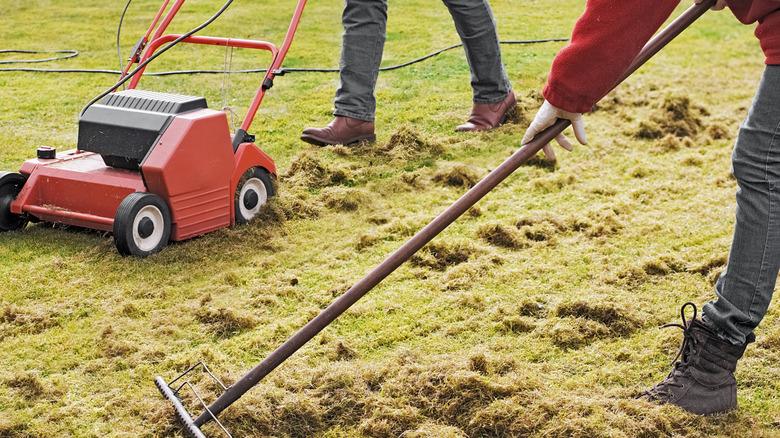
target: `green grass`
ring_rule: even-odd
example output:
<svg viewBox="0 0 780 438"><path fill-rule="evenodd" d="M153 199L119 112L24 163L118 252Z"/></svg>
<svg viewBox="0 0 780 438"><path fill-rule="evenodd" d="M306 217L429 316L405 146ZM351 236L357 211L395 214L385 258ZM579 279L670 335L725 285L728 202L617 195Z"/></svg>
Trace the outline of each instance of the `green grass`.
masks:
<svg viewBox="0 0 780 438"><path fill-rule="evenodd" d="M763 70L763 58L750 26L741 25L727 12L707 14L585 117L590 145L560 155L555 166L540 160L522 167L416 256L400 268L225 412L221 418L234 436L323 437L407 437L780 436L778 307L773 304L738 369L740 408L730 414L704 418L634 400L634 396L666 375L681 335L656 326L679 319L679 305L689 300L701 304L713 298L712 281L723 266L732 234L735 182L729 173L731 144ZM168 246L163 252L143 260L119 257L110 234L37 224L0 238L0 437L131 437L179 436L172 409L152 384L157 374L169 380L202 359L227 384L238 379L464 193L470 181L483 176L515 151L539 100L550 62L563 43L503 46L503 58L524 110L515 121L487 134L454 133L471 110L468 70L460 48L404 69L379 74L376 146L361 149L309 147L298 139L302 129L330 121L336 73L293 73L277 79L258 112L251 133L278 165L280 193L258 221ZM66 150L76 146L78 110L116 79L104 74L0 73L0 167L13 172L43 144ZM79 57L37 67L118 69L114 43L121 6L93 0L72 3L35 0L7 4L0 20L0 39L8 49L78 49ZM405 0L391 3L384 65L397 64L459 42L444 5ZM568 37L584 0L494 2L501 40ZM340 2L309 2L285 67L336 68L340 49ZM201 34L282 41L294 3L236 2L224 16ZM221 107L222 75L145 77L140 88L206 96L211 107ZM222 68L224 49L181 47L162 56L152 70ZM684 137L641 138L639 131L663 130L670 122L662 104L682 101L685 114L700 119L700 130ZM122 42L126 52L152 19L158 1L136 0L125 21ZM204 22L222 3L204 0L187 4L171 30L180 33ZM231 75L230 105L243 115L260 81L259 75ZM233 56L234 69L265 67L266 55L238 49ZM215 395L215 386L198 374L191 378L209 402ZM221 436L211 424L203 428L209 436ZM185 390L187 405L200 413Z"/></svg>

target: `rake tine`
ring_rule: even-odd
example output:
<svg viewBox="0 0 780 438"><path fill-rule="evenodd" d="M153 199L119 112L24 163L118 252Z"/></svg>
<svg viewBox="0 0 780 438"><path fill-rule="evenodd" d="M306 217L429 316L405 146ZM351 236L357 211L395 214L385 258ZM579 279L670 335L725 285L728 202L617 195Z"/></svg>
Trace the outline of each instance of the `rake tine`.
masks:
<svg viewBox="0 0 780 438"><path fill-rule="evenodd" d="M205 437L193 420L189 413L187 412L178 396L181 389L185 386L189 386L195 396L214 422L221 428L228 438L233 438L229 432L209 409L208 406L191 383L187 380L180 386L178 390L173 390L171 386L172 382L167 385L162 378L158 376L155 380L156 385L165 398L172 402L176 411L176 416L179 421L185 428L185 433L192 438L198 438ZM173 380L175 381L182 377L182 375Z"/></svg>
<svg viewBox="0 0 780 438"><path fill-rule="evenodd" d="M173 404L175 411L176 418L182 426L184 434L191 438L206 438L204 434L200 431L199 427L195 425L193 419L184 407L181 402L173 391L161 377L157 376L154 380L156 385L165 398Z"/></svg>

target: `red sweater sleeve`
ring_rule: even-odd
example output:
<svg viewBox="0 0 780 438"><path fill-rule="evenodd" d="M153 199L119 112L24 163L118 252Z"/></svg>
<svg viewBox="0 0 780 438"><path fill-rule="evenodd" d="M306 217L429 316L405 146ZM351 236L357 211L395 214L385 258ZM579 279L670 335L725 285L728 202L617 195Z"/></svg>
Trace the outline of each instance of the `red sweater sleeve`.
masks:
<svg viewBox="0 0 780 438"><path fill-rule="evenodd" d="M582 113L590 111L593 105L611 90L621 75L629 66L645 44L663 24L679 3L679 0L588 0L585 11L576 23L569 43L555 57L543 94L552 105L569 112Z"/></svg>
<svg viewBox="0 0 780 438"><path fill-rule="evenodd" d="M756 27L755 34L759 40L762 48L766 56L766 64L773 65L780 64L780 0L726 0L727 4L734 14L742 23L747 24L758 23Z"/></svg>

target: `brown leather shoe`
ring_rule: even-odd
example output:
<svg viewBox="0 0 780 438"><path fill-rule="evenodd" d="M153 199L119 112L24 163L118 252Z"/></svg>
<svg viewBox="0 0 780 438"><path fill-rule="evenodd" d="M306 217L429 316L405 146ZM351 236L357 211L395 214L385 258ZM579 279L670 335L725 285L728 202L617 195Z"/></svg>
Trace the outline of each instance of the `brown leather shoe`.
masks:
<svg viewBox="0 0 780 438"><path fill-rule="evenodd" d="M516 106L517 100L511 91L503 101L489 104L474 104L468 120L465 124L456 127L455 131L482 131L498 127L505 122L510 111Z"/></svg>
<svg viewBox="0 0 780 438"><path fill-rule="evenodd" d="M347 145L359 142L373 142L376 138L374 131L374 121L365 121L344 116L337 116L325 128L308 128L303 131L301 138L305 142L319 146L323 146L340 144Z"/></svg>

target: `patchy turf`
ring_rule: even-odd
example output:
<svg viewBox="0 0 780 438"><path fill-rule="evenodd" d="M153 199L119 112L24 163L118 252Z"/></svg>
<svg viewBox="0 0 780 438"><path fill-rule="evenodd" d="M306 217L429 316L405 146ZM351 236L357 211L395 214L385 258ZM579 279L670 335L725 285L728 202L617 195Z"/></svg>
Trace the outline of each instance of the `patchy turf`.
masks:
<svg viewBox="0 0 780 438"><path fill-rule="evenodd" d="M687 300L701 304L714 297L713 284L726 265L733 218L735 182L729 173L730 148L759 78L763 61L751 31L725 13L710 13L584 116L590 144L550 161L540 154L522 167L219 417L234 436L280 437L773 437L780 426L778 305L772 305L737 370L740 409L730 414L703 418L635 399L643 390L664 377L679 346L680 334L657 326L679 320L679 306ZM471 110L468 66L460 48L406 68L380 74L377 92L377 143L316 148L298 140L303 128L329 122L337 75L297 72L278 78L261 105L251 132L277 165L276 194L253 222L168 246L163 252L143 260L119 257L108 233L39 224L0 237L0 437L181 437L171 406L154 388L155 375L170 380L202 360L224 384L230 385L302 327L520 147L523 131L542 100L540 94L551 60L564 43L501 46L519 105L506 125L486 133L453 132ZM76 115L85 102L111 84L114 76L88 74L0 73L0 165L13 171L43 143L65 150L76 145ZM6 47L78 48L80 56L51 66L105 68L115 62L115 27L121 12L95 0L64 4L33 0L9 3L0 19L0 34ZM383 64L397 64L458 42L445 6L402 1L392 4ZM585 0L493 3L502 40L568 36ZM309 3L284 67L336 67L339 61L342 3ZM285 6L262 2L238 2L204 34L279 41L290 19ZM206 96L212 108L220 107L222 76L190 75L143 79L143 89ZM202 51L187 49L161 57L157 70L224 67L225 48ZM138 0L132 6L121 35L125 53L144 31L159 1ZM232 74L229 103L241 114L259 85L259 75ZM188 3L174 25L176 32L192 29L222 4L214 0ZM207 403L222 389L198 368L188 378ZM256 68L269 61L248 51L235 51L233 68ZM202 409L187 386L180 395L194 415ZM223 434L211 423L203 428L208 437Z"/></svg>

